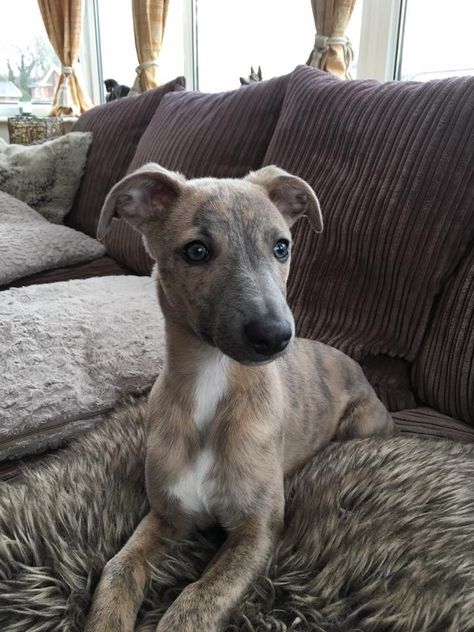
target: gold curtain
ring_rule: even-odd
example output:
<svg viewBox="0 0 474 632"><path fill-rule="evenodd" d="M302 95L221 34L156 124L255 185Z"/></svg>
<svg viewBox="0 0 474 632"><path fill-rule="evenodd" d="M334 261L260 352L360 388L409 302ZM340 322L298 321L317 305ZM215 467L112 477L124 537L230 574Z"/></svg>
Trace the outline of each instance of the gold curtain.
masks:
<svg viewBox="0 0 474 632"><path fill-rule="evenodd" d="M312 7L316 29L316 35L314 47L307 62L311 66L320 68L341 78L350 78L348 69L353 58L353 52L349 39L344 35L352 14L356 0L311 0Z"/></svg>
<svg viewBox="0 0 474 632"><path fill-rule="evenodd" d="M81 86L76 73L77 63L79 58L82 24L83 0L38 0L39 6L48 37L62 65L60 79L56 90L51 113L53 115L60 115L79 114L93 106Z"/></svg>
<svg viewBox="0 0 474 632"><path fill-rule="evenodd" d="M140 93L157 86L157 61L162 44L168 8L169 0L132 0L132 5L135 43L139 65L135 68L137 74L132 89L132 93Z"/></svg>

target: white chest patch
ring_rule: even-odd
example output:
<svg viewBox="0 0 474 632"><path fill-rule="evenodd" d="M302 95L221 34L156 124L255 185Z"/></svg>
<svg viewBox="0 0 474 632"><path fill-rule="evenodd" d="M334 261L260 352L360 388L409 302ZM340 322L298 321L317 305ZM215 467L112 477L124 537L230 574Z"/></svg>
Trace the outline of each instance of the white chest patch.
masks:
<svg viewBox="0 0 474 632"><path fill-rule="evenodd" d="M178 499L184 511L191 514L195 514L197 521L204 526L207 520L212 514L212 498L215 488L210 472L215 462L214 456L211 449L203 449L192 464L182 472L178 480L168 488L169 495ZM230 360L219 351L212 349L203 354L200 359L198 375L194 387L193 421L204 434L207 426L215 416L218 404L227 391L228 383Z"/></svg>
<svg viewBox="0 0 474 632"><path fill-rule="evenodd" d="M206 480L214 463L214 458L211 450L205 449L199 455L195 462L185 471L181 475L178 481L170 487L168 491L169 495L178 498L183 508L187 513L198 514L210 514L210 498L213 491L212 481Z"/></svg>
<svg viewBox="0 0 474 632"><path fill-rule="evenodd" d="M194 403L194 412L193 419L197 426L202 429L210 422L215 415L218 403L225 393L227 389L229 368L229 358L219 351L212 349L206 354L201 363L198 377L195 384Z"/></svg>

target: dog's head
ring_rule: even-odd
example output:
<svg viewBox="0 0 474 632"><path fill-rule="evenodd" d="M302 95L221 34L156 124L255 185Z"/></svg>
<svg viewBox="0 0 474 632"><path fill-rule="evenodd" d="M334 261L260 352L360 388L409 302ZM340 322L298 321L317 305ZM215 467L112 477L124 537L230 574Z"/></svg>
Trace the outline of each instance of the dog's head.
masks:
<svg viewBox="0 0 474 632"><path fill-rule="evenodd" d="M208 178L187 180L180 174L150 163L126 177L114 186L106 199L99 222L98 237L103 238L114 215L121 216L143 235L147 249L158 265L160 299L166 316L234 359L243 363L258 363L274 359L286 349L294 335L294 321L285 298L291 247L290 226L303 215L307 216L313 229L320 233L323 225L319 203L311 187L301 179L273 166L252 172L242 179L220 179Z"/></svg>

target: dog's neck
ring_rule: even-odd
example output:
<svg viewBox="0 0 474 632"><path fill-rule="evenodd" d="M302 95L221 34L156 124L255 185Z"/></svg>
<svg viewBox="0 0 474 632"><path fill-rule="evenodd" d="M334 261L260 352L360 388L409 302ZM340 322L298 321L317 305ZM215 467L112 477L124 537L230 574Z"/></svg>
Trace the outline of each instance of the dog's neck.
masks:
<svg viewBox="0 0 474 632"><path fill-rule="evenodd" d="M204 431L215 416L221 401L225 398L231 397L234 390L235 374L232 366L237 364L217 349L202 341L179 325L166 320L166 359L164 369L167 382L173 390L174 396L188 413L191 419L199 430Z"/></svg>
<svg viewBox="0 0 474 632"><path fill-rule="evenodd" d="M234 363L234 361L226 356L216 348L199 338L191 331L187 329L178 323L172 321L169 317L165 317L166 345L166 356L165 367L167 371L173 374L177 377L190 378L200 371L203 363L208 358L226 358L229 364Z"/></svg>
<svg viewBox="0 0 474 632"><path fill-rule="evenodd" d="M166 344L166 352L165 369L168 374L178 380L194 380L202 370L204 365L213 360L221 364L238 365L235 361L226 356L215 347L200 338L189 328L179 322L174 313L167 299L163 289L158 279L158 293L159 301L165 320Z"/></svg>

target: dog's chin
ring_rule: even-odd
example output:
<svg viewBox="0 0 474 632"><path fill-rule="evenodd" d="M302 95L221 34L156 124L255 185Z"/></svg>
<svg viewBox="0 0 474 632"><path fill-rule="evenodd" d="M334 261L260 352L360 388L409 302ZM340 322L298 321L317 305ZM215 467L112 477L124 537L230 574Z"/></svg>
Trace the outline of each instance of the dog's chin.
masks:
<svg viewBox="0 0 474 632"><path fill-rule="evenodd" d="M283 350L270 356L257 353L252 347L242 346L229 347L228 345L222 345L218 343L214 343L214 346L218 348L222 353L240 364L247 366L259 366L271 363L286 354L291 346L291 343Z"/></svg>

